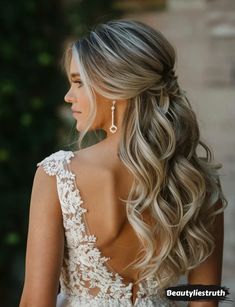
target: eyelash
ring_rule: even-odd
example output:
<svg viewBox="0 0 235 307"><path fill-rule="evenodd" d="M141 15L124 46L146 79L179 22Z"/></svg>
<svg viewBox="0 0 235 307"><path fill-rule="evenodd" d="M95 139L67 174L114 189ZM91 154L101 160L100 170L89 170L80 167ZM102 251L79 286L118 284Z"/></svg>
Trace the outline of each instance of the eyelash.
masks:
<svg viewBox="0 0 235 307"><path fill-rule="evenodd" d="M82 82L78 80L76 81L72 81L72 83L78 83L81 84L77 87L80 88L82 84Z"/></svg>

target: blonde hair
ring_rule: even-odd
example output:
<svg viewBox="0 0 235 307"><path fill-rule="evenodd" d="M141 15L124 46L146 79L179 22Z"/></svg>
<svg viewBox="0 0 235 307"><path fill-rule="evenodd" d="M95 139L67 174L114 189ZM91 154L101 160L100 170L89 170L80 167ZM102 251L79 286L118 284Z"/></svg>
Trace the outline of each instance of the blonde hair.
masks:
<svg viewBox="0 0 235 307"><path fill-rule="evenodd" d="M119 146L119 157L125 165L135 176L135 180L127 200L123 200L126 204L127 218L141 241L143 245L143 255L134 266L142 271L138 282L145 278L153 277L157 279L159 289L162 289L177 281L181 274L186 274L201 263L213 252L215 244L211 229L216 215L222 212L228 204L220 185L218 169L222 168L222 164L215 164L212 150L200 138L199 128L195 114L184 92L179 85L174 69L176 53L173 47L160 32L139 21L119 19L100 24L92 28L88 35L72 43L65 52L64 65L68 74L72 55L74 55L79 65L81 78L90 99L90 113L86 128L79 136L78 143L80 149L83 138L93 123L96 113L95 91L112 100L128 99L128 105L124 115L121 138ZM141 213L148 208L151 212L154 222L154 228L143 221ZM206 157L199 157L196 151L199 144L206 152ZM220 198L223 206L216 211L214 204Z"/></svg>

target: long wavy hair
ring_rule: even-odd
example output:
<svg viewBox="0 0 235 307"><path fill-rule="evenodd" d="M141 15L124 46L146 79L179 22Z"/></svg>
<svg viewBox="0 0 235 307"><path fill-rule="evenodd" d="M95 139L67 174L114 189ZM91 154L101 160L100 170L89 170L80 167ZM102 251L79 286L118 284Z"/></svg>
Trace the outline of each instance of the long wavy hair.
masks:
<svg viewBox="0 0 235 307"><path fill-rule="evenodd" d="M63 64L68 76L71 58L74 54L80 69L80 75L90 100L90 112L86 128L80 133L78 141L79 148L84 137L94 121L96 114L96 106L95 91L112 100L127 99L128 103L122 124L122 132L119 147L119 157L135 178L134 182L127 200L122 199L126 205L127 218L132 226L143 245L142 256L133 263L134 267L140 269L140 276L136 283L146 278L154 277L157 281L159 290L169 286L202 262L213 252L215 245L212 229L216 215L223 212L228 203L222 191L218 171L223 165L214 163L213 151L200 139L199 126L195 114L185 93L179 85L175 70L176 51L162 33L139 21L119 19L94 26L87 35L76 41L70 42L64 53ZM153 222L151 226L144 222L141 213L148 208L152 214ZM205 150L206 156L200 157L196 151L199 144ZM222 206L215 208L215 203L220 198Z"/></svg>

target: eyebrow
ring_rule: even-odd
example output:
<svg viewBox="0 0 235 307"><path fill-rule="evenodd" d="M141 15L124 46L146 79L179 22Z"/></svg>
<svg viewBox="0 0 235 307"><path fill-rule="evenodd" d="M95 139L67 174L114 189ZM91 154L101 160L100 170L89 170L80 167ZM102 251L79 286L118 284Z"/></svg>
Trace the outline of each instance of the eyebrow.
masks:
<svg viewBox="0 0 235 307"><path fill-rule="evenodd" d="M70 75L73 79L73 77L77 77L81 75L78 73L71 73Z"/></svg>

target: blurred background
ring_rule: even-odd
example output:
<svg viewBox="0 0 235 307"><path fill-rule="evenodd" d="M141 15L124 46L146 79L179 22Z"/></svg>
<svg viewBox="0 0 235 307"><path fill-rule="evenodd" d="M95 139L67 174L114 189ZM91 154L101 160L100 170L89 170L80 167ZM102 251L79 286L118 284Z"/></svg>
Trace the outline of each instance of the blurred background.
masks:
<svg viewBox="0 0 235 307"><path fill-rule="evenodd" d="M0 53L2 61L0 72L0 167L1 210L0 219L0 306L7 307L18 306L23 284L29 207L32 185L37 163L50 154L60 149L73 150L77 145L73 142L76 138L75 121L63 100L69 85L60 65L63 49L69 37L80 37L93 24L116 18L131 18L142 21L163 32L177 50L176 74L183 89L187 91L191 103L198 117L202 138L213 148L215 160L223 164L221 182L223 190L229 202L225 215L225 230L223 276L222 285L230 289L230 298L235 299L235 207L235 85L235 0L229 0L106 0L101 1L57 0L22 0L14 1L2 0L1 21ZM97 141L92 136L87 138L85 146ZM235 306L234 301L220 306Z"/></svg>

